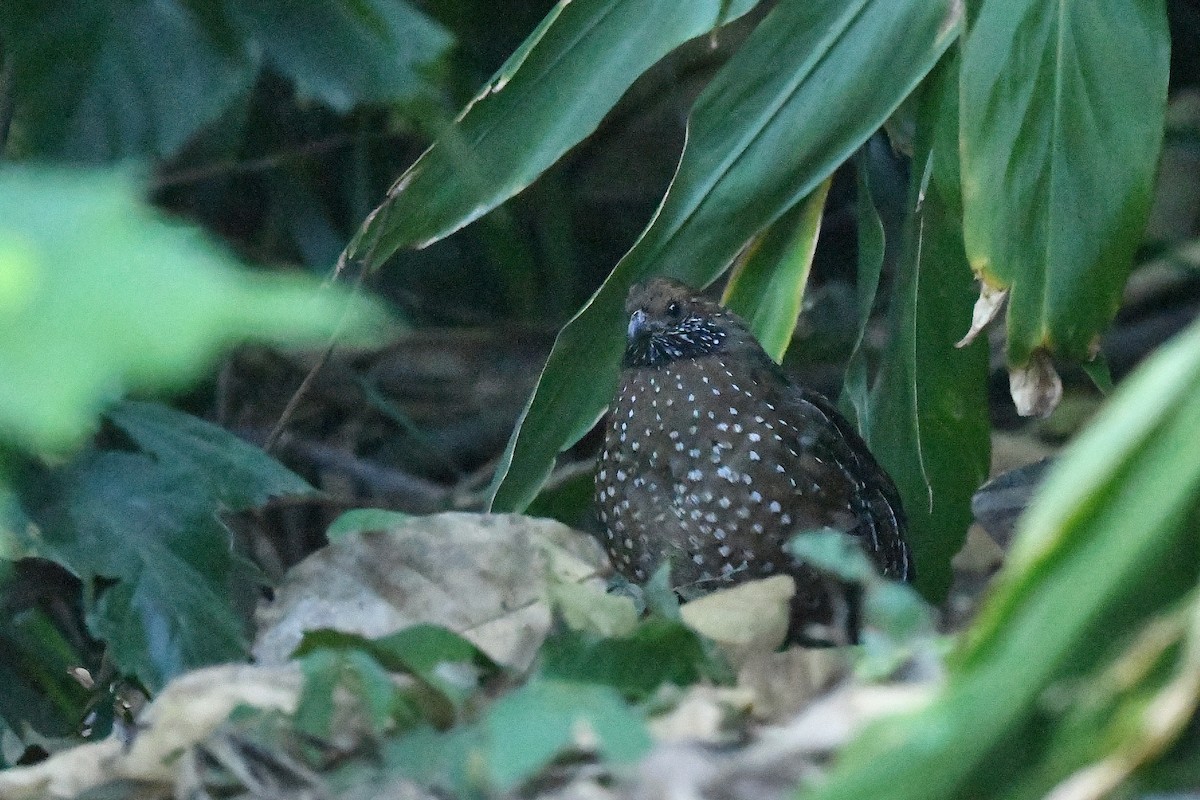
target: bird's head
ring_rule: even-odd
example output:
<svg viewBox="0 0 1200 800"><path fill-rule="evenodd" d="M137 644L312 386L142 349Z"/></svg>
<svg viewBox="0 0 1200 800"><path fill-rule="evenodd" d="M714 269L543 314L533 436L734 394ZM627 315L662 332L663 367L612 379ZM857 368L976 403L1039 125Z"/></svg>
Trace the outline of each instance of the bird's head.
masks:
<svg viewBox="0 0 1200 800"><path fill-rule="evenodd" d="M742 320L731 312L679 282L664 278L655 278L636 285L630 290L626 303L628 325L624 364L628 367L647 367L660 366L678 360L696 358L727 350L730 346L748 338L753 341Z"/></svg>

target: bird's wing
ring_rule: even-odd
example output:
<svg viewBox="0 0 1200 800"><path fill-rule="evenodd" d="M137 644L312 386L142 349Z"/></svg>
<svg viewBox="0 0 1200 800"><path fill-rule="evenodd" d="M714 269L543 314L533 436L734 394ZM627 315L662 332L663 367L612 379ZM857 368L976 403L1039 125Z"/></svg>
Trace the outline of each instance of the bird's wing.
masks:
<svg viewBox="0 0 1200 800"><path fill-rule="evenodd" d="M797 417L796 427L801 431L801 446L827 466L834 466L848 486L851 508L858 521L857 526L849 532L860 537L864 549L876 562L884 575L901 580L911 580L915 574L910 551L904 538L906 522L899 495L893 482L870 452L866 444L850 424L828 400L816 393L790 386L789 397L785 400L790 413Z"/></svg>

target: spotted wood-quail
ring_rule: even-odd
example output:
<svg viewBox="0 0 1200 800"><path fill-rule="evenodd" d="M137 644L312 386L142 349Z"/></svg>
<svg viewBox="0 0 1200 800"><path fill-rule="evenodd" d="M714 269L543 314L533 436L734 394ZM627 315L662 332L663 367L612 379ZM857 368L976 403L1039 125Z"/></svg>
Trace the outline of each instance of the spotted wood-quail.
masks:
<svg viewBox="0 0 1200 800"><path fill-rule="evenodd" d="M821 396L793 385L760 346L740 317L679 283L659 277L632 288L627 301L627 342L620 382L613 400L596 477L598 506L608 552L615 568L631 581L645 582L664 561L671 561L671 582L684 597L748 579L783 573L794 576L798 590L792 606L793 639L854 636L857 616L854 590L791 557L783 546L796 533L831 527L853 535L885 576L908 581L914 574L899 497L892 482L848 422ZM844 632L808 637L807 630Z"/></svg>

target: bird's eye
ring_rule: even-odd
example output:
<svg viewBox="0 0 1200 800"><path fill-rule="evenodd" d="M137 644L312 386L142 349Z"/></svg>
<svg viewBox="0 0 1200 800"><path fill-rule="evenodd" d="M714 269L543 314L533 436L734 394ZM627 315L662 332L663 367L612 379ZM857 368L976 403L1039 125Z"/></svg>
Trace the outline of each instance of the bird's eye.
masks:
<svg viewBox="0 0 1200 800"><path fill-rule="evenodd" d="M669 317L673 319L679 319L682 315L682 307L678 302L674 301L667 306L666 312Z"/></svg>

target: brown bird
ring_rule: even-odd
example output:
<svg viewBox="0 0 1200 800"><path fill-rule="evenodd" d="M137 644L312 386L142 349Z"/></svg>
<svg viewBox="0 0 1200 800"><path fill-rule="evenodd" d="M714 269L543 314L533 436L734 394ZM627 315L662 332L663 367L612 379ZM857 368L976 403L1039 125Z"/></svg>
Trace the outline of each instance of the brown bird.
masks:
<svg viewBox="0 0 1200 800"><path fill-rule="evenodd" d="M856 590L792 558L783 547L794 534L828 527L854 535L885 577L911 581L914 573L900 500L894 485L849 423L820 395L794 386L764 351L741 318L676 281L658 278L633 287L627 299L627 342L620 382L613 400L596 475L597 501L608 553L616 569L632 582L644 582L668 559L671 564L671 584L685 599L721 586L780 573L794 576L797 586L792 613L792 637L797 640L842 641L857 634Z"/></svg>

